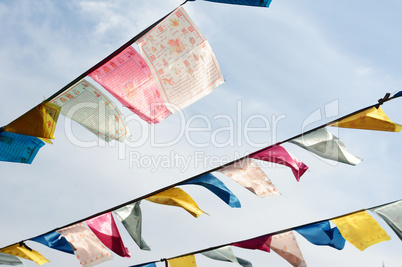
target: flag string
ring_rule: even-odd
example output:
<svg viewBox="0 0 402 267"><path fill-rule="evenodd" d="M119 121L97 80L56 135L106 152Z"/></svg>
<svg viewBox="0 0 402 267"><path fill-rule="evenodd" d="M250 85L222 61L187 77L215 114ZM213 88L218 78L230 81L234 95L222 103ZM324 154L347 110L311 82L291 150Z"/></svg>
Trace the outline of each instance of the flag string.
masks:
<svg viewBox="0 0 402 267"><path fill-rule="evenodd" d="M401 96L402 94L399 95L398 93L391 97L390 98L388 92L385 97L378 100L378 103L369 106L348 114L332 121L323 124L310 130L287 139L258 150L249 154L239 158L217 167L196 175L181 181L172 184L167 186L124 203L103 211L97 213L80 220L70 223L61 227L56 228L40 235L30 238L22 240L21 242L27 241L40 236L44 235L49 234L57 230L68 227L87 220L92 219L103 214L114 211L118 209L134 203L167 190L180 185L212 172L219 170L224 167L235 163L245 159L252 155L258 154L260 152L265 150L279 145L285 143L309 133L327 126L344 119L354 115L358 113L369 109L373 107L378 107L386 102L390 101ZM7 246L0 248L1 249L8 247L9 246ZM18 244L19 242L12 244L13 245Z"/></svg>
<svg viewBox="0 0 402 267"><path fill-rule="evenodd" d="M348 216L355 213L362 212L362 211L375 209L380 207L392 204L402 200L402 199L398 199L400 200L397 200L367 208L362 209L350 212L345 214L330 218L312 222L296 226L281 230L268 233L265 233L259 236L253 237L246 240L259 238L268 235L275 235L285 233L300 227L303 227L315 224L324 222L338 218ZM228 243L207 248L187 253L168 258L163 258L159 260L147 262L129 266L130 267L134 267L153 263L166 261L173 259L188 256L197 254L217 249L237 243L244 241L245 240L239 240L241 241L236 241Z"/></svg>
<svg viewBox="0 0 402 267"><path fill-rule="evenodd" d="M125 49L134 43L167 17L174 12L175 9L174 9L166 15L135 36L124 44L119 48L109 55L92 67L80 75L62 88L58 91L46 99L46 101L50 101L57 97L57 96L61 94L75 84L83 79L91 73L109 61L120 53ZM181 4L178 6L183 6L187 1L187 0Z"/></svg>

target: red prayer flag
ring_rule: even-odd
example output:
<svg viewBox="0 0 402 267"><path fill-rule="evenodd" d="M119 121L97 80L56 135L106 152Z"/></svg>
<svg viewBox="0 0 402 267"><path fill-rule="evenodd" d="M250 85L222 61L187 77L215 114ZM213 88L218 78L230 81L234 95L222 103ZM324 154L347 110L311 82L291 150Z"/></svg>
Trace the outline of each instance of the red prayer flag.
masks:
<svg viewBox="0 0 402 267"><path fill-rule="evenodd" d="M113 218L112 214L110 212L99 216L85 221L88 226L104 245L117 254L123 257L129 258L131 256L128 250L124 245L117 227Z"/></svg>
<svg viewBox="0 0 402 267"><path fill-rule="evenodd" d="M307 171L308 167L303 162L299 161L284 148L278 145L278 146L268 148L256 154L249 155L252 158L266 161L281 164L290 167L297 181L299 181L301 176Z"/></svg>
<svg viewBox="0 0 402 267"><path fill-rule="evenodd" d="M271 236L270 234L247 240L239 242L234 243L231 245L235 246L248 249L256 249L268 252L269 254L270 250Z"/></svg>

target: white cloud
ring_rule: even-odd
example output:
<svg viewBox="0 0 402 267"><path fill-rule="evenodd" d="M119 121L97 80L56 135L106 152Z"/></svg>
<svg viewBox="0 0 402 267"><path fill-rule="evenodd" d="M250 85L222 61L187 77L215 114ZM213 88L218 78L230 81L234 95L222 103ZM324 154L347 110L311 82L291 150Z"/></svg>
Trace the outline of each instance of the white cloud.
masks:
<svg viewBox="0 0 402 267"><path fill-rule="evenodd" d="M274 1L269 9L222 5L204 1L187 2L185 8L211 44L227 82L210 95L184 110L185 117L202 114L211 119L212 131L226 124L212 118L218 114L225 114L237 121L237 99L242 101L243 121L252 114L264 114L271 122L271 116L284 114L287 118L279 122L276 133L279 141L299 133L303 122L309 114L335 99L339 99L339 116L377 101L387 91L395 91L402 84L402 79L396 66L397 59L387 62L382 47L395 53L402 44L398 34L399 17L394 17L394 9L388 11L395 22L385 19L378 21L384 30L383 39L372 38L367 20L377 12L367 7L367 14L362 14L359 6L348 4L348 10L334 2L318 4ZM243 209L230 209L204 189L196 187L186 188L203 209L212 215L195 219L181 210L144 202L144 238L152 249L151 253L140 251L126 233L121 229L126 244L132 252L132 259L116 258L103 266L131 265L208 247L335 216L399 198L398 171L400 155L398 134L347 129L338 133L349 149L364 160L359 166L330 165L305 151L290 145L285 147L311 167L298 184L288 168L263 168L282 194L280 198L260 199L225 176L217 175L240 198ZM202 152L204 156L234 157L254 148L243 142L241 146L196 148L184 139L169 148L154 148L147 142L139 147L126 147L126 158L119 158L119 147L100 142L99 147L83 148L74 146L65 134L64 121L61 116L53 145L45 145L31 166L2 163L2 193L1 246L39 234L114 206L211 168L211 161L204 166L191 166L183 172L178 168L159 169L155 173L148 168L130 167L129 152L158 157L173 153L193 158L195 152ZM3 103L0 109L2 125L7 123L63 86L142 30L175 8L181 1L76 1L67 3L18 1L0 3L1 35L6 36L0 43L0 91ZM400 240L394 240L377 245L362 253L350 245L340 252L311 245L297 236L307 263L312 266L380 266L382 260L390 266L399 264ZM255 266L288 266L284 260L272 254L236 249L240 256L252 261ZM174 115L154 127L159 141L174 139L180 126L180 117ZM33 243L28 244L53 261L48 266L73 266L79 264L74 257L62 254ZM399 99L385 105L392 118L398 123ZM133 121L129 128L137 137L146 131ZM199 266L227 266L201 258ZM273 132L256 136L256 140L271 140ZM197 141L209 140L210 132L197 135ZM83 138L94 138L76 125ZM379 6L374 2L358 2L365 6ZM371 40L370 46L360 46L367 39ZM125 115L132 114L127 109L121 108ZM35 263L24 261L30 267ZM393 47L384 44L392 41ZM350 14L360 14L355 19Z"/></svg>

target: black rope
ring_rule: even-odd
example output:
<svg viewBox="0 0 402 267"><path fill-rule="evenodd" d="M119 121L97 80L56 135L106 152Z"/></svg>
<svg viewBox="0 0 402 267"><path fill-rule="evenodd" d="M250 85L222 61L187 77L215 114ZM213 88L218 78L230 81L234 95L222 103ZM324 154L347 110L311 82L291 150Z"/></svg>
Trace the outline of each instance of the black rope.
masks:
<svg viewBox="0 0 402 267"><path fill-rule="evenodd" d="M394 201L372 207L351 212L338 216L318 221L312 222L281 230L264 234L256 237L250 238L251 239L259 238L268 235L275 235L291 231L297 228L303 227L315 224L324 222L338 218L350 215L358 212L362 212L362 211L375 209L380 207L392 204L402 200L402 199ZM166 261L170 259L178 258L201 253L221 248L223 247L232 245L234 243L238 243L246 240L240 240L242 241L237 241L225 244L207 248L183 254L173 257L165 259L165 258L161 259L160 261ZM154 262L150 262L142 264L138 264L130 266L128 267L135 267L135 266L158 262L158 261L152 261Z"/></svg>
<svg viewBox="0 0 402 267"><path fill-rule="evenodd" d="M23 247L29 250L30 251L34 251L29 247L22 241L20 243L19 241L19 246L22 247Z"/></svg>
<svg viewBox="0 0 402 267"><path fill-rule="evenodd" d="M377 104L372 105L351 113L342 117L329 122L310 130L303 133L264 148L258 150L250 154L237 159L222 165L181 181L162 188L124 203L109 209L92 215L85 218L47 232L43 234L27 239L22 241L26 241L43 235L49 234L57 230L71 226L76 224L96 217L106 213L114 211L127 205L129 205L154 195L190 181L207 174L218 170L224 167L235 163L245 159L251 156L259 153L265 150L279 145L302 136L309 133L327 126L351 116L376 106ZM391 100L396 97L390 97L381 102L384 103Z"/></svg>
<svg viewBox="0 0 402 267"><path fill-rule="evenodd" d="M88 75L103 65L123 51L125 49L134 43L152 29L158 24L175 11L173 10L162 18L157 21L141 32L128 41L119 48L105 58L89 69L80 75L62 88L58 91L46 99L46 101L50 101L62 93L67 90L72 86L83 79ZM184 5L187 1L185 1L185 2L180 5Z"/></svg>
<svg viewBox="0 0 402 267"><path fill-rule="evenodd" d="M376 106L377 110L381 104L382 105L385 101L387 101L389 99L390 95L390 93L386 93L386 95L382 98L378 100L378 104Z"/></svg>

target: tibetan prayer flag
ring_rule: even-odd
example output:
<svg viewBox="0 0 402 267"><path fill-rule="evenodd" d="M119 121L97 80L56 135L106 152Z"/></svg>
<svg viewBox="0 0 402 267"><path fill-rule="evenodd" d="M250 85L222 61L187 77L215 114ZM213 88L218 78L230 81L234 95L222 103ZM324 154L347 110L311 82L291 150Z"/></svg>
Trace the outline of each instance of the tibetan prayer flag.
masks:
<svg viewBox="0 0 402 267"><path fill-rule="evenodd" d="M347 150L342 141L337 137L328 132L326 128L321 128L314 131L303 135L290 141L290 142L295 144L303 148L324 158L348 164L352 165L356 165L360 163L361 159L353 155Z"/></svg>
<svg viewBox="0 0 402 267"><path fill-rule="evenodd" d="M88 226L104 245L117 254L122 257L130 258L130 254L127 248L125 247L111 212L109 212L96 217L85 221Z"/></svg>
<svg viewBox="0 0 402 267"><path fill-rule="evenodd" d="M240 265L244 267L253 267L251 262L242 258L238 257L237 256L237 260L239 264Z"/></svg>
<svg viewBox="0 0 402 267"><path fill-rule="evenodd" d="M41 147L45 144L43 141L36 137L19 134L4 131L0 131L0 161L14 162L31 164L36 155Z"/></svg>
<svg viewBox="0 0 402 267"><path fill-rule="evenodd" d="M380 207L372 210L374 212L380 216L393 230L402 241L402 200L397 202L386 205Z"/></svg>
<svg viewBox="0 0 402 267"><path fill-rule="evenodd" d="M114 212L122 223L130 235L139 247L143 250L150 250L149 246L145 242L142 237L142 214L140 206L140 201L133 204L130 204L123 207L114 211Z"/></svg>
<svg viewBox="0 0 402 267"><path fill-rule="evenodd" d="M345 240L340 233L337 227L331 229L329 221L323 221L325 222L316 223L301 227L293 229L300 234L313 244L318 245L326 245L330 246L339 250L343 249L345 244Z"/></svg>
<svg viewBox="0 0 402 267"><path fill-rule="evenodd" d="M10 254L0 253L0 265L12 265L10 266L24 265L20 259L15 256L9 255Z"/></svg>
<svg viewBox="0 0 402 267"><path fill-rule="evenodd" d="M223 182L222 182L212 174L209 173L191 180L184 183L182 185L190 184L194 184L203 186L208 189L216 195L231 207L233 207L240 208L241 206L239 199L225 186Z"/></svg>
<svg viewBox="0 0 402 267"><path fill-rule="evenodd" d="M236 257L233 252L231 248L231 246L226 246L217 249L204 252L200 253L203 255L212 259L220 261L230 262L241 265L241 266L246 267L252 267L252 265L249 261Z"/></svg>
<svg viewBox="0 0 402 267"><path fill-rule="evenodd" d="M308 167L304 163L299 161L292 155L286 151L286 149L279 145L266 149L255 154L251 154L250 157L256 159L267 161L284 165L290 168L295 176L297 181L300 181L300 177L307 171Z"/></svg>
<svg viewBox="0 0 402 267"><path fill-rule="evenodd" d="M203 255L212 259L216 260L229 262L238 263L237 259L233 252L231 248L231 246L227 246L216 249L200 253Z"/></svg>
<svg viewBox="0 0 402 267"><path fill-rule="evenodd" d="M174 113L188 106L214 91L214 89L224 82L217 60L208 42L194 23L185 11L183 7L179 7L166 18L136 42L137 43L144 58L150 67L151 71L162 97L170 111Z"/></svg>
<svg viewBox="0 0 402 267"><path fill-rule="evenodd" d="M133 47L129 46L119 54L100 67L88 75L101 85L126 107L136 114L142 119L150 123L158 123L170 115L170 113L163 101L161 97L149 67L142 57L136 51Z"/></svg>
<svg viewBox="0 0 402 267"><path fill-rule="evenodd" d="M400 91L396 93L393 97L394 98L401 97L402 95L402 91Z"/></svg>
<svg viewBox="0 0 402 267"><path fill-rule="evenodd" d="M273 0L203 0L205 1L221 3L230 4L241 5L256 6L265 7L269 7L269 6L272 1ZM197 1L195 0L189 0L192 1Z"/></svg>
<svg viewBox="0 0 402 267"><path fill-rule="evenodd" d="M164 191L149 197L145 199L147 200L156 203L164 205L168 205L181 207L187 211L195 217L197 217L204 213L198 206L194 200L186 192L179 188L171 188Z"/></svg>
<svg viewBox="0 0 402 267"><path fill-rule="evenodd" d="M49 139L55 139L54 134L56 126L60 111L60 107L52 103L44 101L6 126L3 127L3 130L9 132L32 136L40 138L49 143L51 143Z"/></svg>
<svg viewBox="0 0 402 267"><path fill-rule="evenodd" d="M61 107L61 113L65 116L77 122L96 135L100 138L106 141L116 140L123 142L130 135L129 130L123 117L119 109L115 106L111 100L93 85L86 80L82 80L52 100L51 102Z"/></svg>
<svg viewBox="0 0 402 267"><path fill-rule="evenodd" d="M396 132L400 132L402 128L402 125L397 124L391 121L381 108L371 107L373 108L368 109L339 121L332 124L330 126L346 128L363 129L370 130L385 131Z"/></svg>
<svg viewBox="0 0 402 267"><path fill-rule="evenodd" d="M169 259L167 260L169 264L170 267L197 267L195 257L194 255L188 255L190 256L186 256L177 258Z"/></svg>
<svg viewBox="0 0 402 267"><path fill-rule="evenodd" d="M307 266L299 247L295 236L292 231L291 231L280 234L272 235L271 240L270 246L271 250L279 255L289 262L292 266L297 267L305 267Z"/></svg>
<svg viewBox="0 0 402 267"><path fill-rule="evenodd" d="M98 264L112 259L112 256L105 246L102 243L83 223L79 223L56 231L65 237L74 249L74 253L82 266L87 267L93 266Z"/></svg>
<svg viewBox="0 0 402 267"><path fill-rule="evenodd" d="M252 159L244 159L230 165L226 166L219 170L221 172L234 180L255 194L260 197L268 197L281 195L265 174L259 167Z"/></svg>
<svg viewBox="0 0 402 267"><path fill-rule="evenodd" d="M225 246L227 247L223 247L212 250L207 251L200 253L203 255L209 258L214 260L231 262L239 264L238 263L237 259L233 252L231 247L229 246Z"/></svg>
<svg viewBox="0 0 402 267"><path fill-rule="evenodd" d="M271 236L270 234L247 240L239 242L233 243L231 245L243 248L250 249L255 249L265 251L269 253L270 252L270 248Z"/></svg>
<svg viewBox="0 0 402 267"><path fill-rule="evenodd" d="M390 240L390 238L383 228L365 211L361 211L345 216L340 217L331 220L338 226L339 230L344 238L360 250L363 251L368 247L372 245L376 244L380 242Z"/></svg>
<svg viewBox="0 0 402 267"><path fill-rule="evenodd" d="M42 265L50 261L45 258L38 252L29 248L24 244L20 245L21 244L16 244L2 249L1 248L0 252L8 254L22 258L33 261L39 265Z"/></svg>
<svg viewBox="0 0 402 267"><path fill-rule="evenodd" d="M71 254L75 254L74 253L73 249L66 239L57 232L53 232L48 234L42 235L31 239L29 240L34 241L40 243L53 249L54 249Z"/></svg>

